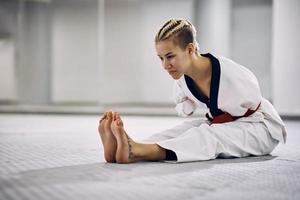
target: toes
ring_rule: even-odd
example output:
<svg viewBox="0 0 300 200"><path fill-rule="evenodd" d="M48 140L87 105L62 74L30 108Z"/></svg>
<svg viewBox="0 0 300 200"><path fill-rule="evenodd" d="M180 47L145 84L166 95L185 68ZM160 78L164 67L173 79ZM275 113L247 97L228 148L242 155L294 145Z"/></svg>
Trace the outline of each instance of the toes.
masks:
<svg viewBox="0 0 300 200"><path fill-rule="evenodd" d="M111 129L113 132L117 132L116 131L118 127L118 125L116 120L113 120L111 123Z"/></svg>
<svg viewBox="0 0 300 200"><path fill-rule="evenodd" d="M112 111L108 112L107 117L108 121L110 121L111 123L112 117L112 112L110 112Z"/></svg>
<svg viewBox="0 0 300 200"><path fill-rule="evenodd" d="M123 123L120 117L121 116L117 116L116 122L118 126L122 126L123 128Z"/></svg>
<svg viewBox="0 0 300 200"><path fill-rule="evenodd" d="M117 112L112 112L112 118L114 122L116 120L116 116Z"/></svg>
<svg viewBox="0 0 300 200"><path fill-rule="evenodd" d="M123 126L123 123L119 113L116 113L116 117L117 125L122 126Z"/></svg>
<svg viewBox="0 0 300 200"><path fill-rule="evenodd" d="M121 121L120 120L116 120L116 124L119 126L121 126Z"/></svg>
<svg viewBox="0 0 300 200"><path fill-rule="evenodd" d="M122 121L120 116L118 112L112 112L112 119L111 128L113 129L115 127L123 127L123 121Z"/></svg>
<svg viewBox="0 0 300 200"><path fill-rule="evenodd" d="M107 116L107 112L105 112L102 117L99 121L100 124Z"/></svg>
<svg viewBox="0 0 300 200"><path fill-rule="evenodd" d="M111 128L114 128L116 125L116 119L115 121L112 117L111 126Z"/></svg>
<svg viewBox="0 0 300 200"><path fill-rule="evenodd" d="M105 112L103 115L102 119L99 121L98 131L101 133L103 133L105 131L107 115L109 113Z"/></svg>
<svg viewBox="0 0 300 200"><path fill-rule="evenodd" d="M103 119L107 117L107 113L109 112L105 112L103 115L102 119L103 117Z"/></svg>

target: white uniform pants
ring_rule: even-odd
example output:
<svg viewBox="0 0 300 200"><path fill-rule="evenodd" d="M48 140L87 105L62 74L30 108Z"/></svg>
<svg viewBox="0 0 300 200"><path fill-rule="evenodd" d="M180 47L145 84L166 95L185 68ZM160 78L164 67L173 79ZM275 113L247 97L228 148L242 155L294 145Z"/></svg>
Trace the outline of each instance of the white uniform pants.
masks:
<svg viewBox="0 0 300 200"><path fill-rule="evenodd" d="M230 157L243 157L251 155L265 155L271 153L273 149L277 146L278 141L272 138L267 128L263 122L250 122L236 121L227 123L208 125L206 121L200 120L186 121L182 124L175 127L156 134L145 140L146 143L155 143L164 148L174 151L177 157L177 162L183 162L207 160L214 159L217 157L229 158Z"/></svg>

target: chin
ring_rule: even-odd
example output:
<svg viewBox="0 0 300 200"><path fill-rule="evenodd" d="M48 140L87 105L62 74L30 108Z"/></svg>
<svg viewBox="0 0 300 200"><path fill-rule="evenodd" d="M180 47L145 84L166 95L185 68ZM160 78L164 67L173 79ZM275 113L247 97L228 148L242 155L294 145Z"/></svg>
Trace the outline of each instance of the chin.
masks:
<svg viewBox="0 0 300 200"><path fill-rule="evenodd" d="M176 80L180 79L182 75L180 74L174 74L170 76L175 80Z"/></svg>

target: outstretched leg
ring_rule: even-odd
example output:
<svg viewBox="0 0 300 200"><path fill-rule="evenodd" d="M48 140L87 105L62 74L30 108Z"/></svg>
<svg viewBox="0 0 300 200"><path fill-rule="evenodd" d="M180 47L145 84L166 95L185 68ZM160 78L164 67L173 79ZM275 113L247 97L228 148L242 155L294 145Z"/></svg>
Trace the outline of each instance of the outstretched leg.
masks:
<svg viewBox="0 0 300 200"><path fill-rule="evenodd" d="M116 139L113 134L111 130L112 114L112 112L105 112L102 118L99 123L98 130L99 133L101 138L104 150L104 156L106 161L109 162L116 162L115 156L116 156L117 147L117 143Z"/></svg>
<svg viewBox="0 0 300 200"><path fill-rule="evenodd" d="M117 142L116 161L118 163L122 163L122 164L135 162L144 160L145 161L155 161L164 160L166 155L166 153L165 149L156 144L146 144L138 143L131 139L126 132L125 132L123 123L118 113L113 113L112 121L111 125L111 129L115 137Z"/></svg>

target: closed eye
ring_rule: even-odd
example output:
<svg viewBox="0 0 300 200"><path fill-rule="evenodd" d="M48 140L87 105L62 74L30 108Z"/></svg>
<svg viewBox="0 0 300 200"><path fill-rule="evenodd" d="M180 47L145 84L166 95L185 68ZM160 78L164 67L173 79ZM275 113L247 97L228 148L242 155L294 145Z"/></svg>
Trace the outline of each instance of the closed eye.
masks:
<svg viewBox="0 0 300 200"><path fill-rule="evenodd" d="M176 56L174 55L168 55L170 56L165 57L169 60L174 57Z"/></svg>
<svg viewBox="0 0 300 200"><path fill-rule="evenodd" d="M166 59L169 60L175 57L175 55L168 55L167 54ZM158 56L161 61L163 61L164 58L160 56Z"/></svg>

